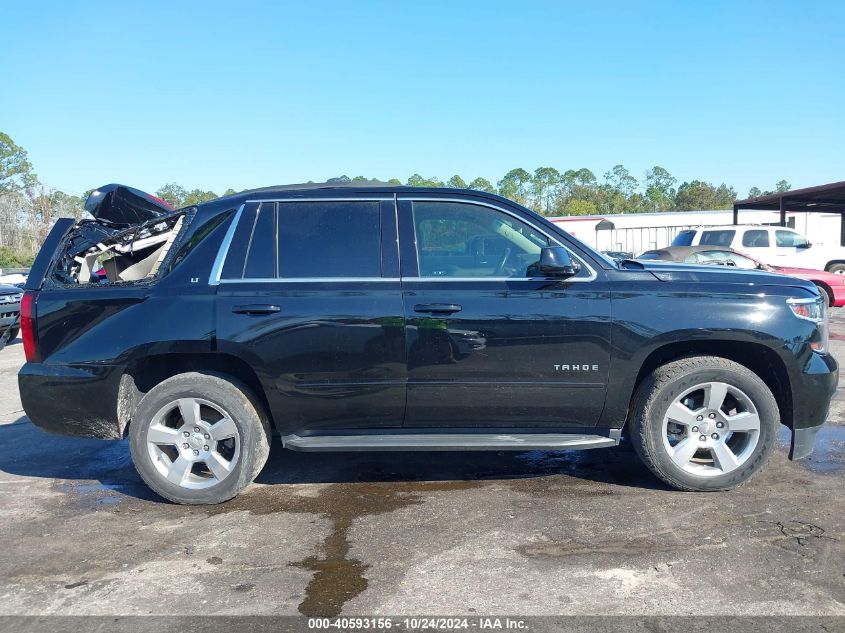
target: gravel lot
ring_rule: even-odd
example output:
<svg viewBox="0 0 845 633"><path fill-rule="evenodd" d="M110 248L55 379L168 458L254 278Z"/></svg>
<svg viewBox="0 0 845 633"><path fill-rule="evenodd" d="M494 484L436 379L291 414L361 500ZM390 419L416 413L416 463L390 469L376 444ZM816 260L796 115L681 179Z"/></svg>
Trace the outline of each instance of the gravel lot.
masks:
<svg viewBox="0 0 845 633"><path fill-rule="evenodd" d="M838 394L813 458L790 464L784 442L765 471L737 492L711 494L679 493L663 487L625 450L609 449L580 452L377 454L300 454L282 451L278 444L258 482L230 504L206 508L174 506L157 499L140 481L129 462L127 443L53 437L32 426L21 410L15 378L24 354L19 340L0 352L0 485L2 492L0 575L0 614L194 614L379 614L712 614L845 614L845 405ZM841 363L845 360L845 314L834 314L832 346Z"/></svg>

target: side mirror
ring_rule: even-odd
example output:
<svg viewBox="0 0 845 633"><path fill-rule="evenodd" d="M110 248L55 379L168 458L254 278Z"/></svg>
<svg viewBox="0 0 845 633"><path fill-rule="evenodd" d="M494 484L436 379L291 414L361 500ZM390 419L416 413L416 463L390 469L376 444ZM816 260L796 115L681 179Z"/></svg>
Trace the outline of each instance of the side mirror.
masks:
<svg viewBox="0 0 845 633"><path fill-rule="evenodd" d="M580 269L580 264L572 259L569 253L564 247L556 246L542 248L539 262L537 266L539 272L542 276L553 277L567 277L576 274Z"/></svg>

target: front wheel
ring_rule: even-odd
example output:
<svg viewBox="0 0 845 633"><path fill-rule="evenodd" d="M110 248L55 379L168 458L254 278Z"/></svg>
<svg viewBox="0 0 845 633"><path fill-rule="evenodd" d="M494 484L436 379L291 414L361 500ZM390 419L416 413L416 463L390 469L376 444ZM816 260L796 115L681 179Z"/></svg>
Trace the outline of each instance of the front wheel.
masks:
<svg viewBox="0 0 845 633"><path fill-rule="evenodd" d="M171 377L150 390L142 399L130 423L130 452L137 471L148 486L161 496L173 502L187 504L211 504L223 502L235 496L257 476L267 459L271 437L267 420L255 398L245 386L213 374L190 372Z"/></svg>
<svg viewBox="0 0 845 633"><path fill-rule="evenodd" d="M758 376L742 365L720 357L698 356L678 360L659 367L641 383L632 402L631 437L636 453L655 475L677 489L688 491L716 491L734 488L746 482L766 463L775 446L779 421L779 410L771 391Z"/></svg>
<svg viewBox="0 0 845 633"><path fill-rule="evenodd" d="M829 272L836 274L845 274L845 263L835 263L830 265L825 269Z"/></svg>

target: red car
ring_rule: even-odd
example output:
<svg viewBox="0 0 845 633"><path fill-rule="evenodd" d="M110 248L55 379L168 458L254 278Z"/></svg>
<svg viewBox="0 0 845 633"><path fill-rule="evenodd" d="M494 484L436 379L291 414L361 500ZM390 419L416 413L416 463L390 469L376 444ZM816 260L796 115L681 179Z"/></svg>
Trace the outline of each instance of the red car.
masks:
<svg viewBox="0 0 845 633"><path fill-rule="evenodd" d="M819 270L768 265L752 258L745 254L726 248L720 248L709 245L701 246L680 246L646 251L636 259L647 259L702 264L733 266L746 269L759 269L796 277L813 282L818 288L822 296L826 298L828 306L838 307L845 305L845 275L831 273Z"/></svg>

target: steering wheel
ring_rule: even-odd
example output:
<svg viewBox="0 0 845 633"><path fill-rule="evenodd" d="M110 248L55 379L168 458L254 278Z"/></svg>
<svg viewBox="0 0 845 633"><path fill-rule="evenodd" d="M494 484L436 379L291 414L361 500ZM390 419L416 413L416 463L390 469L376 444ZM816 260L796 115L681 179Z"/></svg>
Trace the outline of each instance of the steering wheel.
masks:
<svg viewBox="0 0 845 633"><path fill-rule="evenodd" d="M497 277L504 276L505 267L509 259L512 252L512 248L506 248L502 258L495 271L493 275Z"/></svg>

